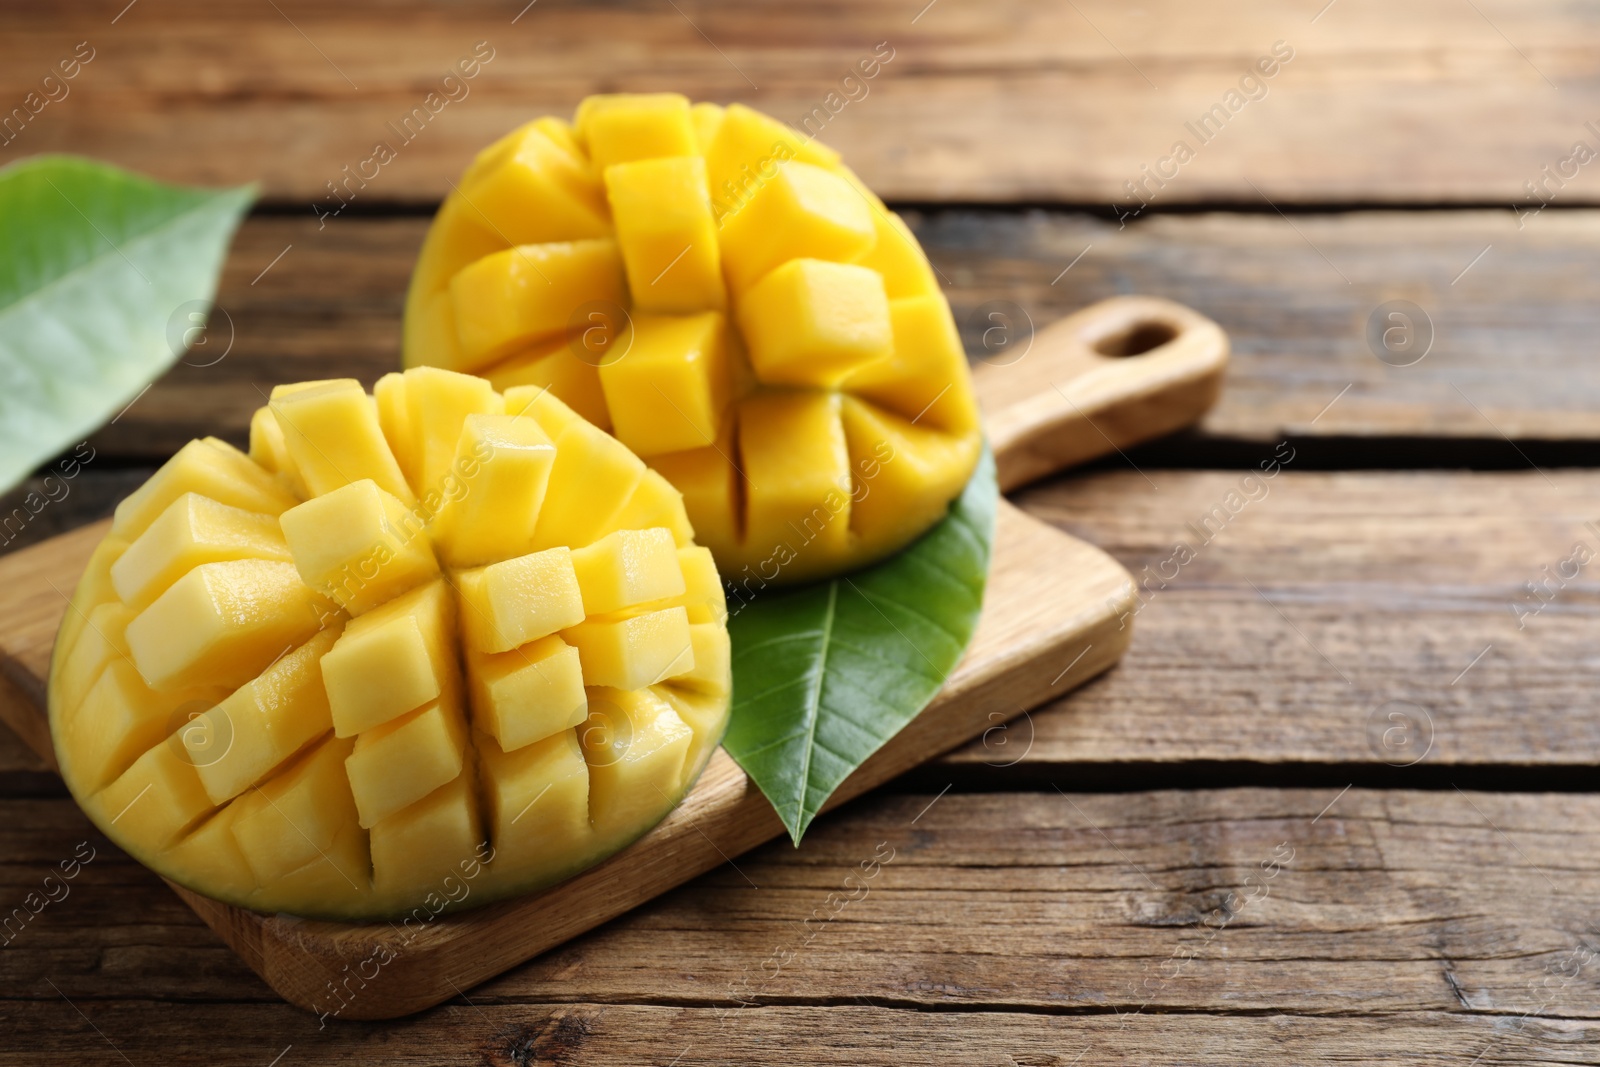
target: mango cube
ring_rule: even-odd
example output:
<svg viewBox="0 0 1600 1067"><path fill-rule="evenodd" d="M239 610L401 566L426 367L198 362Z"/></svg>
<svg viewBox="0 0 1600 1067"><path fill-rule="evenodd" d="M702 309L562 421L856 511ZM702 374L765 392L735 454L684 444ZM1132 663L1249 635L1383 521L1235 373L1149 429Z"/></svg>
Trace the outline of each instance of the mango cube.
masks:
<svg viewBox="0 0 1600 1067"><path fill-rule="evenodd" d="M585 98L575 116L575 131L579 140L585 144L596 169L603 173L611 166L637 160L668 156L688 156L697 152L688 99L676 93L598 95Z"/></svg>
<svg viewBox="0 0 1600 1067"><path fill-rule="evenodd" d="M496 865L517 870L556 870L588 853L593 837L589 818L590 774L574 730L566 730L507 754L490 741L480 748L481 774L489 836L494 845Z"/></svg>
<svg viewBox="0 0 1600 1067"><path fill-rule="evenodd" d="M100 673L113 658L121 658L131 663L131 655L126 642L126 626L138 614L120 602L112 601L98 604L84 616L70 610L62 626L76 622L80 623L80 631L71 643L58 640L56 655L63 663L62 681L58 695L62 706L69 714L77 708L86 693L96 682Z"/></svg>
<svg viewBox="0 0 1600 1067"><path fill-rule="evenodd" d="M420 445L414 428L406 376L396 371L381 376L373 387L373 396L383 434L409 485L415 485L421 481L421 466Z"/></svg>
<svg viewBox="0 0 1600 1067"><path fill-rule="evenodd" d="M624 691L613 689L591 690L589 723L578 733L589 765L591 818L598 834L607 835L648 819L650 812L664 810L681 788L688 751L695 735L669 703L650 690Z"/></svg>
<svg viewBox="0 0 1600 1067"><path fill-rule="evenodd" d="M336 735L343 739L380 725L442 697L460 692L455 647L455 613L446 582L437 579L352 620L320 663Z"/></svg>
<svg viewBox="0 0 1600 1067"><path fill-rule="evenodd" d="M862 266L795 258L772 271L743 296L738 315L755 372L764 383L832 387L853 371L892 354L894 344L887 299L881 276Z"/></svg>
<svg viewBox="0 0 1600 1067"><path fill-rule="evenodd" d="M581 591L569 548L556 547L459 573L454 577L460 602L460 626L470 648L489 653L505 652L582 621L585 616Z"/></svg>
<svg viewBox="0 0 1600 1067"><path fill-rule="evenodd" d="M135 609L143 608L196 566L226 560L288 560L290 553L274 517L212 501L194 493L183 493L134 541L110 569L110 579L123 603Z"/></svg>
<svg viewBox="0 0 1600 1067"><path fill-rule="evenodd" d="M484 367L545 336L565 331L577 310L589 302L620 304L625 298L625 282L620 253L614 239L604 238L558 243L520 245L487 256L462 269L449 284L463 360L461 369Z"/></svg>
<svg viewBox="0 0 1600 1067"><path fill-rule="evenodd" d="M674 676L669 682L673 687L714 695L726 695L731 687L731 647L726 627L715 621L690 624L690 641L693 657L693 669Z"/></svg>
<svg viewBox="0 0 1600 1067"><path fill-rule="evenodd" d="M843 402L842 415L848 447L853 455L887 457L882 461L869 461L863 474L864 491L856 494L851 506L850 523L862 537L878 537L882 531L899 530L908 518L914 525L933 525L949 510L943 501L959 493L979 444L974 439L920 426L852 397ZM884 550L891 551L900 545L886 542Z"/></svg>
<svg viewBox="0 0 1600 1067"><path fill-rule="evenodd" d="M408 425L416 458L415 478L425 514L430 516L439 510L444 501L459 494L464 458L458 451L466 418L473 415L499 415L504 413L504 403L490 384L480 379L427 367L418 367L405 372L405 391L408 403Z"/></svg>
<svg viewBox="0 0 1600 1067"><path fill-rule="evenodd" d="M483 854L484 836L470 776L463 774L372 826L370 837L374 887L381 893L394 896L432 892L443 898L467 882L466 872L477 869L477 857Z"/></svg>
<svg viewBox="0 0 1600 1067"><path fill-rule="evenodd" d="M436 701L358 735L344 766L362 827L369 828L461 775L465 757L466 725L460 709L447 702Z"/></svg>
<svg viewBox="0 0 1600 1067"><path fill-rule="evenodd" d="M617 439L580 420L568 424L556 438L556 458L551 472L547 494L556 500L585 501L585 505L542 509L535 531L534 548L543 548L564 545L578 548L599 538L624 506L645 474L644 463Z"/></svg>
<svg viewBox="0 0 1600 1067"><path fill-rule="evenodd" d="M703 157L715 138L717 130L721 123L724 115L724 107L707 101L691 104L690 114L697 150Z"/></svg>
<svg viewBox="0 0 1600 1067"><path fill-rule="evenodd" d="M725 319L720 313L711 311L689 316L639 316L634 323L632 344L624 357L600 366L599 377L616 437L641 457L707 446L714 443L729 400L729 377Z"/></svg>
<svg viewBox="0 0 1600 1067"><path fill-rule="evenodd" d="M164 861L188 873L194 882L212 888L220 895L235 898L246 896L257 888L256 878L231 831L235 810L230 806L213 813L184 834L162 853Z"/></svg>
<svg viewBox="0 0 1600 1067"><path fill-rule="evenodd" d="M748 399L740 412L740 450L750 487L746 516L746 536L752 547L771 557L781 545L798 554L843 552L849 539L852 480L849 446L841 421L841 401L837 394L795 392L762 394Z"/></svg>
<svg viewBox="0 0 1600 1067"><path fill-rule="evenodd" d="M482 357L470 359L463 353L457 326L456 309L450 293L447 289L418 296L413 304L408 308L403 327L403 342L406 350L425 354L429 365L455 371L469 372L479 370Z"/></svg>
<svg viewBox="0 0 1600 1067"><path fill-rule="evenodd" d="M371 898L371 864L368 833L352 823L344 826L326 848L319 849L315 857L301 866L263 883L260 889L245 899L246 905L270 911L269 900L316 900L320 907L334 913L357 912Z"/></svg>
<svg viewBox="0 0 1600 1067"><path fill-rule="evenodd" d="M584 679L577 651L554 634L502 653L467 652L466 668L474 725L495 738L502 750L509 752L582 724L587 714Z"/></svg>
<svg viewBox="0 0 1600 1067"><path fill-rule="evenodd" d="M682 722L689 726L694 735L686 753L683 771L686 782L694 780L703 770L717 746L708 742L708 738L718 733L727 716L726 695L679 688L675 683L655 687L652 691L671 706Z"/></svg>
<svg viewBox="0 0 1600 1067"><path fill-rule="evenodd" d="M201 685L238 686L254 677L284 651L301 643L320 628L327 604L306 586L291 563L248 559L203 564L186 573L127 624L126 637L131 657L150 688L163 692Z"/></svg>
<svg viewBox="0 0 1600 1067"><path fill-rule="evenodd" d="M639 689L693 669L693 654L687 615L684 607L672 607L619 616L593 618L561 632L562 638L578 650L584 679L590 685L600 685L625 690Z"/></svg>
<svg viewBox="0 0 1600 1067"><path fill-rule="evenodd" d="M677 548L670 531L664 528L619 530L571 553L586 616L607 614L629 607L684 594L686 586L679 565Z"/></svg>
<svg viewBox="0 0 1600 1067"><path fill-rule="evenodd" d="M612 165L603 172L634 307L644 311L681 313L723 308L726 300L722 274L722 252L707 192L706 164L698 155L679 155Z"/></svg>
<svg viewBox="0 0 1600 1067"><path fill-rule="evenodd" d="M125 820L138 825L142 834L164 849L213 810L194 768L175 745L159 743L149 748L124 772L96 796L95 801L105 824L113 827Z"/></svg>
<svg viewBox="0 0 1600 1067"><path fill-rule="evenodd" d="M297 497L308 495L290 456L280 427L270 408L262 407L254 412L250 421L248 455L250 459L263 468L277 475L282 482Z"/></svg>
<svg viewBox="0 0 1600 1067"><path fill-rule="evenodd" d="M459 495L447 497L434 521L434 532L446 562L455 568L476 566L526 553L531 546L536 522L543 505L557 449L534 419L505 415L470 415L464 423L456 453L462 486Z"/></svg>
<svg viewBox="0 0 1600 1067"><path fill-rule="evenodd" d="M188 442L146 482L117 506L111 532L124 541L133 541L180 496L190 493L249 511L275 516L298 502L270 473L228 444L212 437Z"/></svg>
<svg viewBox="0 0 1600 1067"><path fill-rule="evenodd" d="M77 708L62 725L63 733L70 739L74 773L92 790L102 789L128 769L137 758L167 735L170 728L171 703L148 687L130 662L119 657L107 663Z"/></svg>
<svg viewBox="0 0 1600 1067"><path fill-rule="evenodd" d="M795 161L780 164L774 177L760 185L742 208L724 220L722 234L724 268L734 292L743 292L783 262L802 257L846 263L865 255L878 240L871 206L846 180L819 167Z"/></svg>
<svg viewBox="0 0 1600 1067"><path fill-rule="evenodd" d="M173 741L182 746L213 804L223 804L266 777L299 750L332 729L331 715L320 671L320 661L338 638L339 629L328 629L313 636L308 642L276 661L260 675L174 732Z"/></svg>
<svg viewBox="0 0 1600 1067"><path fill-rule="evenodd" d="M126 549L127 542L111 533L92 552L79 582L78 590L72 599L72 606L63 619L57 638L52 659L64 661L71 656L82 635L89 627L89 621L95 610L117 598L108 571ZM75 688L89 680L74 677L68 684ZM102 660L97 659L85 660L91 670Z"/></svg>
<svg viewBox="0 0 1600 1067"><path fill-rule="evenodd" d="M447 195L438 213L438 220L444 224L430 229L419 253L410 288L411 299L425 299L446 289L451 278L463 267L483 257L517 242L495 230L488 216L476 206L476 198L469 203L459 188ZM471 187L472 177L470 169L462 184ZM411 317L408 309L406 329L410 333ZM491 152L487 148L480 158Z"/></svg>
<svg viewBox="0 0 1600 1067"><path fill-rule="evenodd" d="M980 419L970 387L969 369L954 320L944 299L936 294L891 300L889 309L895 348L891 357L866 365L850 375L843 384L854 396L870 401L922 427L937 429L951 435L970 437L976 434Z"/></svg>
<svg viewBox="0 0 1600 1067"><path fill-rule="evenodd" d="M712 202L719 218L735 213L747 204L763 183L773 180L780 165L792 159L827 167L837 163L838 154L816 141L805 138L789 126L741 104L734 104L724 108L714 136L705 151Z"/></svg>
<svg viewBox="0 0 1600 1067"><path fill-rule="evenodd" d="M552 440L557 440L568 427L582 420L582 416L548 387L536 385L523 385L509 388L504 395L505 414L532 417Z"/></svg>
<svg viewBox="0 0 1600 1067"><path fill-rule="evenodd" d="M275 388L269 405L281 429L287 450L308 491L318 496L355 481L369 478L385 491L408 503L414 497L384 436L374 402L352 378Z"/></svg>
<svg viewBox="0 0 1600 1067"><path fill-rule="evenodd" d="M602 194L587 165L551 133L557 132L530 123L515 132L501 148L499 156L471 174L461 187L461 198L473 214L473 223L491 231L507 245L534 244L605 236L610 231Z"/></svg>
<svg viewBox="0 0 1600 1067"><path fill-rule="evenodd" d="M298 759L294 764L237 802L232 832L258 882L264 885L327 856L339 836L356 823L355 805L344 774L343 762L352 748L352 741L332 737Z"/></svg>
<svg viewBox="0 0 1600 1067"><path fill-rule="evenodd" d="M353 616L361 614L438 575L439 567L423 525L408 507L368 479L363 479L312 499L282 514L280 521L299 576L305 584L336 602Z"/></svg>

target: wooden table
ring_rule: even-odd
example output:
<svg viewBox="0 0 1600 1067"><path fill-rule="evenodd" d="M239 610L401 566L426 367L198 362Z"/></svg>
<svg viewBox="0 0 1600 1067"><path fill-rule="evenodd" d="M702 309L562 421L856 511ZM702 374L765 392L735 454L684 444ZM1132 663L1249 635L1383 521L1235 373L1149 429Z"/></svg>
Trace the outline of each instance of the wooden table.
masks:
<svg viewBox="0 0 1600 1067"><path fill-rule="evenodd" d="M1600 304L1600 180L1571 159L1575 141L1599 150L1600 8L1541 0L1305 0L1244 4L918 0L785 4L701 0L353 5L110 0L0 13L0 106L15 104L83 40L94 52L69 89L0 149L0 162L43 150L80 150L181 181L262 183L264 200L236 240L220 293L233 344L220 364L175 369L93 441L99 457L11 548L98 517L178 444L201 431L241 440L260 385L349 373L370 382L396 361L402 288L432 207L473 150L516 121L599 90L671 88L812 121L887 198L907 208L978 354L993 300L1039 324L1113 292L1155 293L1194 305L1231 331L1236 355L1224 399L1199 430L1026 491L1022 504L1150 576L1131 654L1089 687L818 821L800 850L775 842L449 1004L398 1024L328 1024L282 1004L153 877L95 836L54 779L9 736L0 742L0 914L10 911L86 841L96 858L0 950L0 1064L696 1064L705 1063L1600 1063L1600 797L1592 792L1600 733L1600 364L1593 359ZM337 217L325 185L366 157L480 40L495 58ZM1405 300L1433 343L1415 365L1368 341L1375 310ZM871 856L890 857L864 896L843 888L847 873ZM893 54L871 82L841 83L858 59Z"/></svg>

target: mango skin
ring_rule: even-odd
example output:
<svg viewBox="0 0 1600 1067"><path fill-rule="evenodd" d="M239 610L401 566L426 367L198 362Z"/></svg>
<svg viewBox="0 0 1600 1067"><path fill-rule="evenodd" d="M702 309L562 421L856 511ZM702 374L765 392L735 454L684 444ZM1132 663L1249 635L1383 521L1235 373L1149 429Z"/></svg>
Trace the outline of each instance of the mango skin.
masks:
<svg viewBox="0 0 1600 1067"><path fill-rule="evenodd" d="M683 494L688 517L727 580L750 590L835 576L892 555L939 522L975 467L982 446L980 421L960 340L937 276L911 231L827 147L748 107L691 103L675 93L592 96L580 104L571 128L550 117L523 126L481 152L429 229L407 298L404 365L439 366L547 388L622 440ZM608 240L618 257L539 282L528 269L528 302L512 306L499 290L475 283L487 267L522 260L554 273L570 243ZM520 189L520 196L475 197L475 184L485 190ZM515 351L481 340L517 334ZM538 228L541 243L512 243ZM574 214L573 198L600 208ZM530 334L535 304L544 326ZM793 431L774 433L769 417Z"/></svg>
<svg viewBox="0 0 1600 1067"><path fill-rule="evenodd" d="M726 666L726 608L709 551L693 544L681 502L667 484L552 396L526 389L511 405L477 379L425 369L384 383L389 416L375 446L363 405L354 406L358 455L421 470L421 457L457 443L445 476L465 492L442 492L413 476L403 485L409 505L360 479L328 492L357 495L329 521L345 524L364 507L382 509L384 563L360 576L384 598L344 597L305 584L283 593L283 542L261 533L306 502L306 478L278 437L254 420L250 457L218 441L195 442L130 498L80 580L58 634L47 687L52 734L64 780L86 814L110 839L162 876L197 893L253 910L332 920L395 920L469 908L553 885L627 846L669 813L698 779L726 726L731 681ZM540 515L575 508L584 513L583 573L568 599L590 593L604 613L552 615L526 632L668 612L693 619L681 646L615 646L593 668L611 677L641 656L670 666L635 692L605 690L557 631L527 645L563 649L585 705L562 715L512 702L485 706L472 678L485 625L466 633L453 583L467 570L447 563L451 541L483 545L462 522L491 523L506 555L533 548ZM231 521L242 542L239 553L164 553L149 539L136 557L216 568L246 576L219 603L251 609L218 614L211 630L158 655L120 632L184 579L183 564L139 569L138 608L121 606L112 569L142 538L186 537L189 527L161 515L195 506L187 492L220 496L256 518ZM505 492L494 474L502 462L525 484L529 446L577 471L612 471L613 482L585 481L586 496ZM367 717L339 737L325 663L365 618L369 635L340 677ZM297 527L302 565L322 585L333 541L315 536L316 513ZM226 659L226 684L191 684L192 664L207 664ZM337 429L319 423L320 460L338 470ZM122 689L86 699L113 665ZM165 624L199 595L191 591L166 607ZM385 651L396 623L405 663ZM165 674L144 679L139 662L155 662ZM595 522L595 499L619 496ZM536 776L559 766L564 786ZM523 758L537 750L561 754L561 760ZM589 743L599 737L622 738L609 749ZM596 450L610 458L598 467L584 458ZM133 693L133 704L116 704L116 692ZM505 747L488 729L505 725ZM440 564L419 569L419 553Z"/></svg>

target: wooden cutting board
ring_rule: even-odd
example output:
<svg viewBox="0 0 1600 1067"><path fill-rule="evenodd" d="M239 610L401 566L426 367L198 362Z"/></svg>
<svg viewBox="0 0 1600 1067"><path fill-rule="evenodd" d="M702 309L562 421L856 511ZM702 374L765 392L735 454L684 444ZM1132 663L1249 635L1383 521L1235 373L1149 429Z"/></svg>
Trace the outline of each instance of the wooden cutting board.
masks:
<svg viewBox="0 0 1600 1067"><path fill-rule="evenodd" d="M462 914L395 923L347 924L262 915L216 902L174 885L174 890L283 998L328 1019L388 1019L432 1006L663 893L783 832L766 799L720 749L691 793L660 825L623 852L555 888ZM1031 336L996 318L995 351L974 373L1003 489L1176 430L1195 421L1217 398L1229 349L1219 326L1180 305L1154 298L1118 297L1089 307ZM1128 646L1135 593L1131 576L1106 553L1029 517L1002 499L999 506L992 568L980 623L966 655L928 708L853 774L830 799L831 808L1078 685L1114 664ZM107 528L104 521L0 559L0 718L54 765L43 693L54 636L86 559Z"/></svg>

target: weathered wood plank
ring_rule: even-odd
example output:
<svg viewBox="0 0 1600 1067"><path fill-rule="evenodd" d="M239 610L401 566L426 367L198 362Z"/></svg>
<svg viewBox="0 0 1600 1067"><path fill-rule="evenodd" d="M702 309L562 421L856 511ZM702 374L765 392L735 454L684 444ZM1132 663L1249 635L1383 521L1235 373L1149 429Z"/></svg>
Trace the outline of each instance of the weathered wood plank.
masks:
<svg viewBox="0 0 1600 1067"><path fill-rule="evenodd" d="M496 1036L568 1013L583 1020L582 1062L770 1062L793 1053L782 1043L779 1027L804 1027L808 1062L918 1062L952 1041L1032 1053L1024 1062L1068 1062L1090 1042L1128 1062L1212 1062L1210 1020L1228 1016L1237 1041L1258 1024L1282 1040L1310 1042L1279 1056L1283 1063L1334 1055L1324 1024L1367 1035L1345 1053L1354 1062L1414 1062L1422 1052L1468 1060L1594 1062L1569 1042L1593 1042L1600 1017L1600 967L1591 901L1600 892L1600 797L1351 791L1162 792L1107 796L1056 794L873 796L819 822L801 850L776 842L414 1021L370 1026L328 1021L271 1002L270 994L154 878L104 844L72 883L7 945L0 972L0 1023L30 1064L104 1054L78 1009L138 1063L165 1040L162 1062L188 1063L203 1053L228 1062L270 1062L289 1043L300 1055L353 1062L507 1062L490 1049ZM68 800L0 801L0 878L8 907L42 879L89 831ZM1099 1034L1038 1059L1050 1035ZM1033 1035L1022 1046L987 1028L997 1019ZM620 1043L628 1031L650 1036L651 1050Z"/></svg>
<svg viewBox="0 0 1600 1067"><path fill-rule="evenodd" d="M1600 661L1593 651L1600 599L1595 568L1600 552L1600 475L1590 471L1499 473L1296 473L1292 462L1273 479L1242 472L1123 471L1060 479L1020 497L1028 511L1112 552L1141 583L1143 605L1131 621L1135 637L1121 667L1051 709L1045 709L953 757L959 762L1009 765L1028 744L1027 761L1040 763L1215 760L1272 763L1592 765L1600 748ZM1194 555L1181 566L1180 542Z"/></svg>
<svg viewBox="0 0 1600 1067"><path fill-rule="evenodd" d="M1449 0L1403 5L1345 0L1334 9L1296 0L1223 8L1162 0L1130 8L1101 1L1076 4L923 5L892 0L802 6L717 0L679 5L491 2L330 5L294 0L222 11L200 0L99 0L61 10L11 5L0 38L0 102L17 107L84 40L95 56L0 152L83 151L175 179L215 183L262 180L269 196L308 204L387 140L398 153L358 195L367 202L437 200L477 148L531 114L565 112L590 91L678 89L705 99L747 101L796 124L818 106L835 112L821 128L869 181L898 200L1124 202L1143 165L1167 171L1159 202L1273 201L1508 201L1527 197L1523 184L1566 156L1599 110L1600 15L1581 5L1481 0L1476 14ZM392 130L432 92L454 95L409 143ZM450 87L442 79L481 40L494 54L475 79ZM1238 84L1276 44L1293 59L1239 95ZM893 57L870 82L840 84L873 51ZM1188 126L1217 106L1222 120L1203 138ZM1180 167L1160 163L1182 139L1196 154ZM1558 195L1594 200L1595 186L1577 179Z"/></svg>
<svg viewBox="0 0 1600 1067"><path fill-rule="evenodd" d="M0 1006L0 1018L22 1051L0 1051L0 1065L80 1067L87 1057L109 1058L108 1041L135 1061L180 1065L269 1062L274 1055L328 1057L330 1062L407 1067L466 1064L494 1067L655 1064L670 1067L714 1065L853 1067L915 1063L956 1063L995 1067L1098 1067L1109 1064L1232 1066L1242 1063L1337 1063L1351 1066L1469 1063L1482 1053L1482 1064L1592 1064L1596 1027L1587 1021L1545 1015L1524 1021L1410 1013L1357 1018L1307 1018L1290 1014L1142 1016L1054 1016L1014 1012L912 1011L870 1005L757 1008L724 1019L716 1010L590 1004L546 1006L452 1005L409 1024L374 1024L321 1032L287 1006L153 1005L143 1002L65 1004L59 1001Z"/></svg>
<svg viewBox="0 0 1600 1067"><path fill-rule="evenodd" d="M1016 360L1027 333L983 332L1007 319L985 319L993 301L1011 302L1040 327L1085 303L1124 291L1170 297L1218 321L1233 339L1233 356L1221 400L1200 426L1204 436L1271 442L1285 436L1390 436L1594 440L1600 433L1600 369L1590 357L1600 283L1586 267L1600 241L1600 213L1549 211L1520 224L1512 212L1365 212L1298 216L1217 214L1152 216L1128 225L1059 213L937 212L922 220L918 234L942 269L971 355L999 363Z"/></svg>
<svg viewBox="0 0 1600 1067"><path fill-rule="evenodd" d="M997 323L1044 325L1097 299L1125 292L1167 296L1217 319L1232 337L1234 353L1221 401L1201 425L1202 436L1273 443L1283 436L1409 436L1600 440L1600 366L1590 356L1600 279L1588 268L1600 239L1600 212L1548 212L1519 232L1510 213L1399 213L1280 217L1231 214L1151 217L1126 227L1076 214L952 211L915 218L920 235L941 270L971 353L1001 364L1026 351L1027 333L992 330ZM242 443L250 414L277 382L348 374L369 383L397 365L402 292L426 223L422 218L345 219L320 231L314 221L259 216L245 224L229 259L207 348L188 356L91 443L109 459L157 462L194 436L213 432ZM1410 299L1431 316L1434 350L1414 367L1393 367L1377 360L1366 340L1367 320L1390 299Z"/></svg>
<svg viewBox="0 0 1600 1067"><path fill-rule="evenodd" d="M670 1067L713 1065L852 1067L914 1063L956 1063L995 1067L1098 1067L1109 1064L1232 1066L1242 1063L1337 1063L1349 1066L1469 1063L1482 1053L1482 1064L1592 1064L1596 1027L1587 1021L1545 1015L1524 1021L1410 1013L1357 1018L1307 1018L1290 1014L1143 1016L1054 1016L1013 1012L925 1012L870 1005L757 1008L724 1019L716 1010L589 1004L548 1006L452 1005L409 1024L374 1024L323 1032L284 1006L169 1005L129 1002L67 1004L57 1001L0 1006L0 1020L22 1050L0 1050L0 1064L78 1067L89 1057L110 1058L107 1042L136 1062L208 1066L218 1061L267 1064L275 1055L329 1057L328 1062L408 1067L467 1064L495 1067L655 1064Z"/></svg>
<svg viewBox="0 0 1600 1067"><path fill-rule="evenodd" d="M1247 480L1247 472L1113 471L1066 477L1021 494L1024 509L1115 555L1144 585L1145 604L1131 621L1136 635L1123 665L1057 704L1021 719L947 758L944 765L1042 768L1105 764L1175 764L1207 760L1269 765L1305 763L1397 766L1419 758L1427 766L1589 766L1600 749L1600 662L1592 648L1600 597L1592 562L1561 589L1557 571L1581 540L1600 562L1600 535L1585 524L1600 521L1600 475L1590 471L1363 473L1298 472L1292 459L1276 477ZM1421 729L1392 731L1391 713L1411 716ZM1187 564L1169 563L1180 540L1195 553Z"/></svg>

